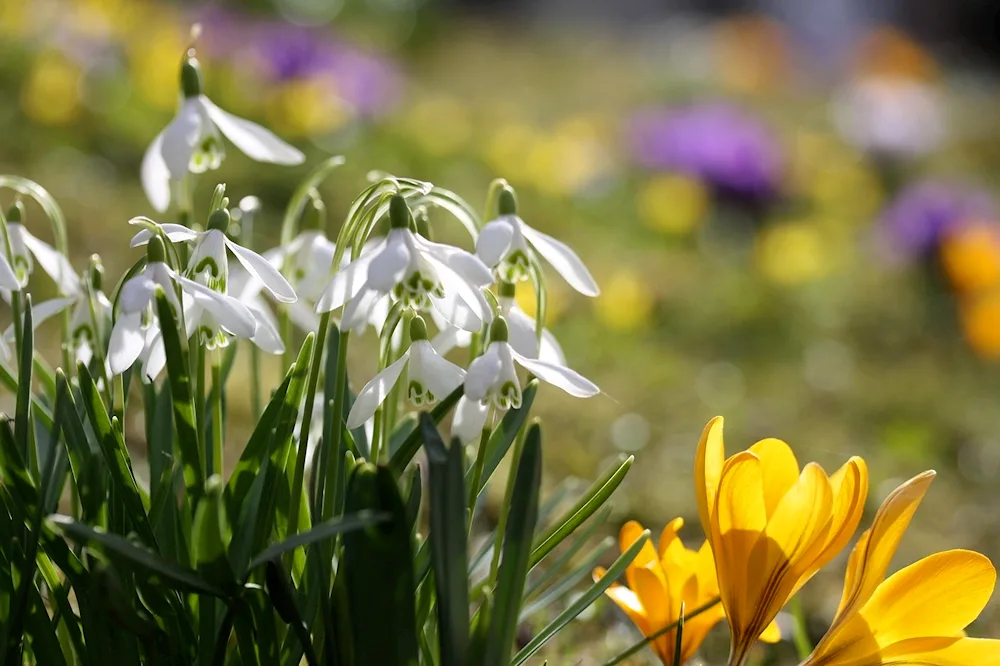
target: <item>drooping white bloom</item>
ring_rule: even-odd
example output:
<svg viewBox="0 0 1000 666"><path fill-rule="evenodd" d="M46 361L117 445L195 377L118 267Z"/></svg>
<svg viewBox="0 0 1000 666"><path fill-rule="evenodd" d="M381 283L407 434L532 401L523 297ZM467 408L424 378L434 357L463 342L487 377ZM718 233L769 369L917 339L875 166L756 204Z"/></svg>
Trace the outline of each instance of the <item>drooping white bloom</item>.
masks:
<svg viewBox="0 0 1000 666"><path fill-rule="evenodd" d="M175 288L179 283L183 294L202 310L211 312L212 321L221 329L239 337L250 339L256 331L256 322L250 310L236 299L176 273L165 262L165 251L162 241L157 237L152 237L147 248L147 264L140 273L129 280L122 287L119 299L119 313L112 329L109 347L109 367L114 374L122 373L141 357L144 362L144 375L152 380L163 367L163 345L158 324L154 325L155 317L155 294L158 287L163 291L168 301L177 313L182 312Z"/></svg>
<svg viewBox="0 0 1000 666"><path fill-rule="evenodd" d="M425 407L433 404L456 389L464 381L465 371L438 355L427 339L426 327L421 317L415 317L410 324L411 345L400 358L380 372L360 391L350 412L346 424L351 429L359 427L372 417L379 406L383 403L405 369L408 375L406 392L408 401L416 407Z"/></svg>
<svg viewBox="0 0 1000 666"><path fill-rule="evenodd" d="M517 215L515 198L511 188L504 188L499 197L499 217L487 223L481 231L476 244L476 253L482 261L495 270L500 279L513 282L529 279L533 252L546 259L568 284L581 294L592 297L599 295L599 289L593 277L578 256L565 244L529 226Z"/></svg>
<svg viewBox="0 0 1000 666"><path fill-rule="evenodd" d="M256 321L256 330L250 340L261 349L272 354L282 354L286 350L278 328L278 324L274 315L260 294L263 284L243 268L236 268L230 274L229 294L241 302L251 311ZM192 324L188 324L188 336L193 334Z"/></svg>
<svg viewBox="0 0 1000 666"><path fill-rule="evenodd" d="M26 286L36 262L54 281L62 295L72 295L80 290L79 280L67 257L51 246L33 235L18 221L8 221L7 228L11 246L14 277L13 287L7 269L12 268L5 260L0 268L0 287L10 290L17 290Z"/></svg>
<svg viewBox="0 0 1000 666"><path fill-rule="evenodd" d="M514 295L514 284L502 281L499 286L497 300L500 312L507 322L509 334L509 342L512 348L523 356L533 359L537 359L558 365L566 365L566 360L562 349L555 337L548 329L543 329L540 341L536 327L536 320L525 313L517 303ZM432 344L440 354L445 354L455 347L466 347L470 344L472 336L467 332L460 330L435 316L435 322L439 328L439 332L432 340Z"/></svg>
<svg viewBox="0 0 1000 666"><path fill-rule="evenodd" d="M69 341L75 362L88 365L92 359L95 345L104 345L104 336L109 330L112 323L112 312L113 306L101 288L101 269L99 264L94 264L81 274L79 282L80 288L68 297L49 300L34 307L32 312L35 325L61 312L70 307ZM91 299L93 299L93 313L91 309Z"/></svg>
<svg viewBox="0 0 1000 666"><path fill-rule="evenodd" d="M232 252L247 271L261 282L262 286L281 302L291 303L296 301L297 297L294 290L277 269L262 256L230 239L225 233L231 217L227 210L221 209L211 213L207 230L198 232L178 224L159 224L170 240L174 242L191 240L195 241L185 274L219 293L226 293L229 270L227 249ZM153 237L153 232L144 227L132 239L130 245L136 247L146 243ZM137 217L129 223L147 225L153 222L147 218Z"/></svg>
<svg viewBox="0 0 1000 666"><path fill-rule="evenodd" d="M336 273L317 303L317 312L326 312L345 306L341 321L342 330L353 329L368 318L373 308L388 295L405 306L418 311L438 310L451 324L468 331L478 331L492 319L492 313L480 289L492 283L492 276L488 267L474 255L455 247L432 242L413 232L410 227L411 215L403 196L396 195L391 199L389 210L391 229L386 238Z"/></svg>
<svg viewBox="0 0 1000 666"><path fill-rule="evenodd" d="M188 56L182 65L181 78L183 99L176 117L152 142L145 153L141 167L141 180L148 199L155 209L162 212L170 205L171 185L180 181L189 173L201 173L219 167L225 154L221 136L227 137L239 150L256 161L296 166L304 161L304 154L259 125L223 111L201 92L200 67L194 56Z"/></svg>
<svg viewBox="0 0 1000 666"><path fill-rule="evenodd" d="M48 300L32 306L32 331L36 330L41 324L67 308L74 302L74 298L58 298ZM13 360L13 347L16 337L13 323L4 330L0 338L0 360L7 362ZM10 370L16 373L16 363Z"/></svg>
<svg viewBox="0 0 1000 666"><path fill-rule="evenodd" d="M491 327L489 344L484 353L472 361L465 376L463 397L457 406L453 432L464 441L472 441L479 437L490 407L499 412L520 408L522 403L522 392L516 366L520 366L543 381L559 388L574 397L587 398L598 394L600 390L596 385L573 370L564 366L524 356L512 347L507 323L503 317L497 317Z"/></svg>

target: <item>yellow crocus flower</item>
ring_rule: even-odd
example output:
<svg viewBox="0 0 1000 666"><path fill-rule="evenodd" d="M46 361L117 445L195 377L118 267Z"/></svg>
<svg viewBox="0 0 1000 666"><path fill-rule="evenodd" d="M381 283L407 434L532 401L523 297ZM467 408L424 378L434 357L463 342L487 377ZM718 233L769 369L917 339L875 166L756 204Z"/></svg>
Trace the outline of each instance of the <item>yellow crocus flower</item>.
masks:
<svg viewBox="0 0 1000 666"><path fill-rule="evenodd" d="M684 524L683 518L676 518L665 527L661 534L657 549L647 542L625 572L628 587L615 583L605 592L629 617L644 636L651 636L678 622L683 603L686 617L683 630L680 663L675 665L676 629L665 632L649 644L665 666L680 666L695 653L712 627L724 617L724 611L719 602L719 590L711 548L707 541L697 550L687 549L677 534ZM643 534L644 529L638 522L630 521L621 528L619 536L620 547L623 553ZM779 629L774 624L763 638L775 642L780 639ZM596 583L606 574L604 568L596 568L592 574Z"/></svg>
<svg viewBox="0 0 1000 666"><path fill-rule="evenodd" d="M963 550L951 550L929 556L885 578L888 567L913 514L934 477L934 471L928 471L901 485L883 502L870 529L861 536L850 557L840 606L828 632L802 666L1000 666L1000 640L967 638L963 631L982 611L994 590L996 571L989 559L979 553Z"/></svg>
<svg viewBox="0 0 1000 666"><path fill-rule="evenodd" d="M830 477L814 462L801 469L788 444L776 439L765 439L726 460L724 450L722 417L716 417L705 427L696 456L695 481L702 523L713 549L721 597L731 629L730 666L743 666L753 645L789 599L821 568L848 544L860 520L868 487L867 467L862 459L853 457Z"/></svg>

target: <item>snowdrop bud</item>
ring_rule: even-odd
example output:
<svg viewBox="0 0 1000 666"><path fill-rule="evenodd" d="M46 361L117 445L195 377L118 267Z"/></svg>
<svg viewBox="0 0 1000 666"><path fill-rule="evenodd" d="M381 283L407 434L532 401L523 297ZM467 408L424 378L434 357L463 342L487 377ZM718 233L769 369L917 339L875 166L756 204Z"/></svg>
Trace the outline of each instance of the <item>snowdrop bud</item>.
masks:
<svg viewBox="0 0 1000 666"><path fill-rule="evenodd" d="M102 290L104 273L104 268L99 256L95 254L90 257L90 265L88 271L88 279L91 289L96 292Z"/></svg>
<svg viewBox="0 0 1000 666"><path fill-rule="evenodd" d="M220 208L228 207L228 201L225 196L226 188L225 182L216 185L211 199L210 210L214 211Z"/></svg>
<svg viewBox="0 0 1000 666"><path fill-rule="evenodd" d="M425 207L421 206L415 213L414 216L416 231L419 235L429 240L433 240L431 234L431 230L429 222L429 218Z"/></svg>
<svg viewBox="0 0 1000 666"><path fill-rule="evenodd" d="M501 190L498 199L498 212L500 216L513 215L517 215L517 202L516 195L512 187L508 185Z"/></svg>
<svg viewBox="0 0 1000 666"><path fill-rule="evenodd" d="M166 253L162 239L158 236L153 236L147 245L147 262L148 264L165 262Z"/></svg>
<svg viewBox="0 0 1000 666"><path fill-rule="evenodd" d="M498 298L514 298L516 294L516 285L512 282L501 280L498 285Z"/></svg>
<svg viewBox="0 0 1000 666"><path fill-rule="evenodd" d="M396 193L390 200L389 210L390 226L394 229L409 229L413 220L410 210L403 196Z"/></svg>
<svg viewBox="0 0 1000 666"><path fill-rule="evenodd" d="M22 223L25 216L25 209L22 201L18 200L8 209L6 216L8 223Z"/></svg>
<svg viewBox="0 0 1000 666"><path fill-rule="evenodd" d="M194 98L200 96L202 91L201 78L201 71L200 64L194 56L194 49L188 51L187 56L182 64L180 78L182 92L185 99Z"/></svg>
<svg viewBox="0 0 1000 666"><path fill-rule="evenodd" d="M504 318L499 316L493 320L490 329L490 342L508 342L509 335L508 326Z"/></svg>
<svg viewBox="0 0 1000 666"><path fill-rule="evenodd" d="M310 194L307 205L303 214L303 220L302 224L303 230L310 231L321 231L325 229L326 225L326 208L324 203L317 192L314 189Z"/></svg>
<svg viewBox="0 0 1000 666"><path fill-rule="evenodd" d="M229 211L225 208L214 211L210 216L208 222L208 230L218 230L224 233L227 231L231 219Z"/></svg>
<svg viewBox="0 0 1000 666"><path fill-rule="evenodd" d="M425 322L421 316L415 316L410 322L409 327L410 337L412 342L415 342L419 340L428 340L428 334Z"/></svg>

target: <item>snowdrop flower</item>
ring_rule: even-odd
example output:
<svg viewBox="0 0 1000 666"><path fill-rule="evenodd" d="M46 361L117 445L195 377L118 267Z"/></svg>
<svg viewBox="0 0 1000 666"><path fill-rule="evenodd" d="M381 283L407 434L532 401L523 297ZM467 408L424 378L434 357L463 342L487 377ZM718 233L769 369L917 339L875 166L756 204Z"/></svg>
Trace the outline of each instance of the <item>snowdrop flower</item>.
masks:
<svg viewBox="0 0 1000 666"><path fill-rule="evenodd" d="M484 353L472 361L465 376L463 396L456 408L453 432L464 441L472 441L478 438L491 408L499 412L520 408L522 403L522 392L516 369L517 364L540 379L559 388L574 397L587 398L599 394L600 388L576 372L564 366L527 357L514 349L510 341L510 332L507 321L502 317L496 317L491 325L489 345Z"/></svg>
<svg viewBox="0 0 1000 666"><path fill-rule="evenodd" d="M75 301L71 298L55 298L32 306L32 331L36 330L44 322L64 310ZM13 347L16 337L13 322L4 331L0 338L0 360L7 362L14 360ZM17 363L7 370L16 374Z"/></svg>
<svg viewBox="0 0 1000 666"><path fill-rule="evenodd" d="M225 136L247 156L257 161L296 166L304 161L304 155L261 126L223 111L202 93L200 65L190 50L181 67L181 88L183 99L176 117L152 142L145 153L141 167L141 180L148 199L157 211L165 211L169 205L171 196L171 184L183 180L188 173L202 173L219 167L225 155L221 135Z"/></svg>
<svg viewBox="0 0 1000 666"><path fill-rule="evenodd" d="M492 283L492 276L488 267L474 255L454 247L429 241L412 231L412 216L403 197L395 194L390 201L389 214L391 228L387 237L368 252L363 254L336 273L317 303L316 312L328 312L345 305L341 323L341 330L351 330L366 320L377 303L389 295L407 307L422 312L434 307L451 323L466 331L479 331L493 315L480 289Z"/></svg>
<svg viewBox="0 0 1000 666"><path fill-rule="evenodd" d="M35 261L55 282L60 292L65 295L72 295L80 290L79 280L69 260L61 253L51 246L31 234L22 224L24 213L23 204L18 202L7 212L7 230L10 241L12 255L11 259L15 280L13 286L8 271L12 266L5 261L0 266L0 287L13 291L26 286L33 270Z"/></svg>
<svg viewBox="0 0 1000 666"><path fill-rule="evenodd" d="M347 419L347 427L353 429L361 426L372 417L399 379L405 368L408 372L407 399L417 408L431 405L449 394L461 385L466 375L464 370L439 356L428 340L426 326L422 318L416 315L410 322L411 345L399 359L377 374L359 393Z"/></svg>
<svg viewBox="0 0 1000 666"><path fill-rule="evenodd" d="M282 354L286 350L278 329L278 324L272 312L260 294L263 284L243 268L237 268L230 275L229 293L247 307L253 315L256 321L256 329L250 341L263 350L272 354ZM194 330L188 330L189 337Z"/></svg>
<svg viewBox="0 0 1000 666"><path fill-rule="evenodd" d="M548 329L543 329L540 342L536 330L536 320L525 313L518 305L515 299L515 284L501 280L498 286L497 297L500 313L507 321L510 345L517 352L528 358L537 359L558 365L566 365L566 360L562 349L555 337ZM435 322L440 330L431 343L440 354L444 354L456 347L467 347L471 341L471 334L449 325L442 319L435 315Z"/></svg>
<svg viewBox="0 0 1000 666"><path fill-rule="evenodd" d="M499 279L514 282L529 279L533 253L537 253L547 260L569 285L582 294L593 297L599 295L599 287L579 257L565 244L528 226L517 214L516 198L513 189L507 186L499 194L499 217L484 226L477 240L476 253L483 262L495 269Z"/></svg>
<svg viewBox="0 0 1000 666"><path fill-rule="evenodd" d="M210 216L207 230L198 232L178 224L159 224L171 241L195 240L195 244L185 272L187 277L198 281L217 292L226 293L229 271L227 249L232 252L247 271L261 281L262 285L279 301L292 304L297 298L295 292L278 270L259 254L238 244L227 237L226 232L231 218L227 209L218 209ZM144 228L134 236L129 245L136 247L150 241L154 233ZM147 218L135 218L130 223L150 223Z"/></svg>
<svg viewBox="0 0 1000 666"><path fill-rule="evenodd" d="M252 338L256 329L256 322L250 310L237 300L178 274L165 263L165 249L162 239L154 236L148 241L146 265L140 273L129 280L122 286L119 299L119 313L112 329L109 347L109 365L113 374L120 374L130 367L141 357L144 365L144 375L151 380L159 373L165 362L162 339L158 323L154 324L154 299L157 287L162 290L176 313L182 311L175 287L179 284L183 293L204 311L209 311L213 322L239 337Z"/></svg>

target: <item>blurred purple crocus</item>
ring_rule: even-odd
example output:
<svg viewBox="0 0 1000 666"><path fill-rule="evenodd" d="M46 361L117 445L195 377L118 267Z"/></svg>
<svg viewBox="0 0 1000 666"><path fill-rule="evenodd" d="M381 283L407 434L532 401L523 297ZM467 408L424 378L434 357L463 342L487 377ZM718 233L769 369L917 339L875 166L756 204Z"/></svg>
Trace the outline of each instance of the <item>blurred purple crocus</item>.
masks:
<svg viewBox="0 0 1000 666"><path fill-rule="evenodd" d="M936 250L943 239L950 233L975 220L993 219L997 213L996 203L989 192L965 183L936 180L921 180L903 190L882 214L879 226L880 238L891 258L899 259L928 257Z"/></svg>
<svg viewBox="0 0 1000 666"><path fill-rule="evenodd" d="M647 168L677 171L698 178L722 195L757 201L768 200L779 193L784 169L784 155L778 140L761 120L745 111L725 103L711 102L675 109L651 109L638 113L631 122L630 137L633 155L637 163Z"/></svg>

